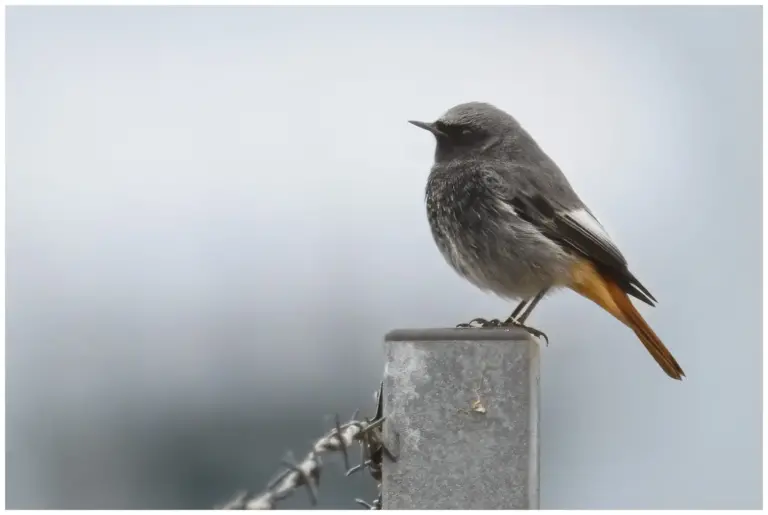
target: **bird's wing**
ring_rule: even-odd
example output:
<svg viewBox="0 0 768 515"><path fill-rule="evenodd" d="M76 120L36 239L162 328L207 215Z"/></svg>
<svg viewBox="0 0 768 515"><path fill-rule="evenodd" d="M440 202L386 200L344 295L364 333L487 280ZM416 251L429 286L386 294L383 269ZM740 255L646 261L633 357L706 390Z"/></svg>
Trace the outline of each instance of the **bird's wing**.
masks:
<svg viewBox="0 0 768 515"><path fill-rule="evenodd" d="M534 225L548 237L563 247L579 254L590 260L609 276L629 294L646 303L653 306L656 300L628 269L626 260L595 216L584 206L567 209L552 203L539 193L526 193L518 191L510 198L506 200L521 218Z"/></svg>

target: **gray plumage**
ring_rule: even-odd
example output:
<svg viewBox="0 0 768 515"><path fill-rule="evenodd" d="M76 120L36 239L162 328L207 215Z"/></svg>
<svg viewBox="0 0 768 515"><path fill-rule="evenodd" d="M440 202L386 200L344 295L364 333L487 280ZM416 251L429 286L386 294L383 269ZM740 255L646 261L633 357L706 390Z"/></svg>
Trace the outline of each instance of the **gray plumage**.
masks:
<svg viewBox="0 0 768 515"><path fill-rule="evenodd" d="M458 273L483 290L489 290L507 299L527 299L546 289L565 285L570 280L569 271L577 256L585 256L603 266L635 297L652 304L654 298L627 270L626 261L603 228L574 191L565 176L528 133L511 115L487 103L472 102L454 106L434 123L410 122L433 133L437 141L434 164L429 175L426 190L427 214L433 237L442 255Z"/></svg>
<svg viewBox="0 0 768 515"><path fill-rule="evenodd" d="M665 373L678 381L685 375L679 364L632 304L630 295L653 306L655 299L629 270L625 259L600 223L579 198L562 172L512 116L489 104L472 102L453 107L434 123L410 122L435 134L437 143L434 163L427 182L426 199L428 219L435 242L448 263L461 275L483 290L489 290L505 298L523 300L503 324L523 327L533 334L547 337L543 332L524 325L525 320L541 298L552 289L567 287L593 301L632 329ZM475 319L486 325L494 325L484 319Z"/></svg>

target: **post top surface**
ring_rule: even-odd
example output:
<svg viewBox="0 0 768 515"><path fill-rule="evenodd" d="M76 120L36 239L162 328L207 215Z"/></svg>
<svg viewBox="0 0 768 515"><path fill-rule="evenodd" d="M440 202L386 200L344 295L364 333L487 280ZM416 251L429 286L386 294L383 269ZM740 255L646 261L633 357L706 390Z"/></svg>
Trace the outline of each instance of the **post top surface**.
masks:
<svg viewBox="0 0 768 515"><path fill-rule="evenodd" d="M533 342L533 338L526 330L514 327L509 328L415 328L395 329L385 334L385 341L389 342L406 341L517 341Z"/></svg>

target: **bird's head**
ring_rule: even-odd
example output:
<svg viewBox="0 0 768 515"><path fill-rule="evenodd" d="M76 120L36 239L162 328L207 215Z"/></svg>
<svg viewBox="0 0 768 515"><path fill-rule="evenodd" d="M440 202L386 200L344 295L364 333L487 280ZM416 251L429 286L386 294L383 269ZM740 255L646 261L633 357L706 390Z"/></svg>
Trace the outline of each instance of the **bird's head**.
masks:
<svg viewBox="0 0 768 515"><path fill-rule="evenodd" d="M512 116L490 104L477 102L471 102L454 106L434 122L409 121L409 123L432 133L436 139L435 161L439 163L457 159L477 157L498 157L502 155L504 144L514 141L521 129L519 124Z"/></svg>

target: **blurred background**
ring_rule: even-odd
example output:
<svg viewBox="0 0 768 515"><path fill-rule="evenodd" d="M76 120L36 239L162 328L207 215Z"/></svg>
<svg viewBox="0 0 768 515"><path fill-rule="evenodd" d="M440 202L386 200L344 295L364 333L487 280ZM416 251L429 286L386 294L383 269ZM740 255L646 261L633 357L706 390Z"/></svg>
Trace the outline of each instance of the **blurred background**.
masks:
<svg viewBox="0 0 768 515"><path fill-rule="evenodd" d="M290 448L298 458L332 425L333 414L370 413L383 368L383 335L392 328L450 326L476 316L506 317L513 306L474 288L454 274L435 249L426 221L423 192L435 145L430 135L405 123L409 119L434 119L454 104L474 100L491 102L515 115L562 168L626 254L635 273L661 302L655 309L640 308L689 375L683 383L668 380L629 331L592 304L571 293L560 293L541 305L529 322L551 337L542 357L541 508L761 508L762 500L761 192L762 32L761 7L212 8L14 7L7 9L7 206L6 487L8 508L208 508L229 499L238 489L262 489ZM343 479L342 459L328 459L320 490L320 507L356 508L353 497L372 498L376 485L365 474ZM301 491L282 507L309 507Z"/></svg>

